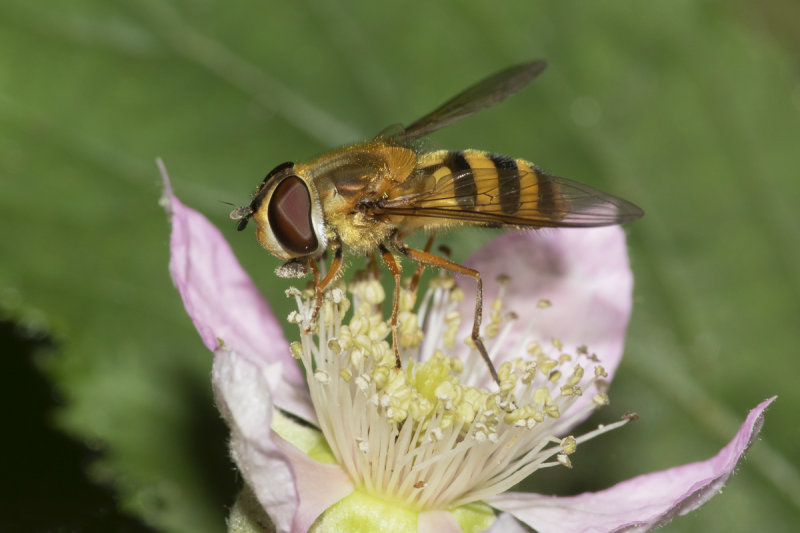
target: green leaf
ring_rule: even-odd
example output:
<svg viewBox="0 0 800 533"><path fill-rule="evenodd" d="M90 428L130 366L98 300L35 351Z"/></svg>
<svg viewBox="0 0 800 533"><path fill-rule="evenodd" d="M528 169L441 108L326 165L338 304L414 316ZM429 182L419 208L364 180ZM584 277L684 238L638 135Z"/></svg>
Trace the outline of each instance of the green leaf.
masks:
<svg viewBox="0 0 800 533"><path fill-rule="evenodd" d="M433 136L431 147L487 149L532 160L550 172L583 181L638 203L648 214L629 231L637 288L628 349L612 391L612 413L637 410L641 420L578 451L573 472L548 471L531 482L537 491L562 493L602 488L630 476L708 457L730 438L750 407L776 392L780 397L767 416L763 437L721 497L671 526L674 530L785 530L800 517L796 410L800 391L793 381L800 372L800 226L797 146L800 140L800 94L795 60L779 46L796 44L789 25L773 24L781 33L777 41L734 4L689 1L514 3L460 2L253 2L105 2L90 0L45 5L9 0L0 5L0 222L0 309L20 321L47 329L60 345L41 365L68 403L57 415L58 426L104 452L88 474L118 487L124 508L164 531L221 531L238 486L226 453L226 432L213 407L208 383L211 359L184 313L167 272L169 227L158 203L160 188L154 158L163 156L178 195L227 231L236 252L280 317L290 309L282 293L288 284L272 275L277 263L259 248L250 232L236 233L224 201L241 205L267 170L286 160L300 161L334 146L373 136L389 123L413 121L482 76L518 62L543 56L551 65L535 84L510 100ZM464 230L441 237L462 259L493 232ZM773 2L770 21L794 12L791 1Z"/></svg>

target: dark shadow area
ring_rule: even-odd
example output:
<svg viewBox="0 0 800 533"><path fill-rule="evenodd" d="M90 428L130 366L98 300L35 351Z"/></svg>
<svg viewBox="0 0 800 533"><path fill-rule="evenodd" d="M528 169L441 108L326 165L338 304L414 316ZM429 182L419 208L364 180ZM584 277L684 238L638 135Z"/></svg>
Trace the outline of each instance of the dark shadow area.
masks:
<svg viewBox="0 0 800 533"><path fill-rule="evenodd" d="M98 454L53 427L49 417L60 402L52 387L36 368L32 358L38 350L54 348L47 337L28 333L11 321L0 319L0 350L3 366L3 385L0 389L0 403L3 407L4 434L0 444L0 500L2 504L0 515L0 531L49 532L86 532L103 531L126 532L151 532L151 528L120 511L113 490L92 483L85 475L86 468Z"/></svg>
<svg viewBox="0 0 800 533"><path fill-rule="evenodd" d="M243 483L228 450L229 430L215 406L209 393L210 383L186 379L181 394L186 398L183 404L194 406L191 416L186 425L188 442L182 446L191 456L192 463L196 465L196 470L204 475L203 484L208 493L207 501L215 502L227 516Z"/></svg>

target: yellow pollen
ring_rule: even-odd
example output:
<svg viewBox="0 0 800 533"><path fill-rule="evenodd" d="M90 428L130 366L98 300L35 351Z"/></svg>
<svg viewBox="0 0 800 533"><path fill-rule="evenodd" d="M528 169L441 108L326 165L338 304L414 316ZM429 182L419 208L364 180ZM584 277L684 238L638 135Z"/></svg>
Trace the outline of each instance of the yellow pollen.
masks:
<svg viewBox="0 0 800 533"><path fill-rule="evenodd" d="M386 386L391 376L389 367L383 365L377 367L374 371L372 375L372 380L375 384L378 389L381 389Z"/></svg>
<svg viewBox="0 0 800 533"><path fill-rule="evenodd" d="M329 350L335 355L340 355L342 352L342 348L340 344L337 340L338 339L330 339L327 345Z"/></svg>
<svg viewBox="0 0 800 533"><path fill-rule="evenodd" d="M541 406L548 402L552 400L548 387L540 387L534 392L533 399L533 403Z"/></svg>
<svg viewBox="0 0 800 533"><path fill-rule="evenodd" d="M610 402L608 395L605 393L597 393L592 399L593 402L598 406L604 406L609 404Z"/></svg>
<svg viewBox="0 0 800 533"><path fill-rule="evenodd" d="M561 447L562 451L568 455L572 454L576 451L577 445L577 441L574 436L569 436L561 440Z"/></svg>
<svg viewBox="0 0 800 533"><path fill-rule="evenodd" d="M557 405L553 404L546 404L544 407L544 411L546 415L552 418L560 418L560 411Z"/></svg>
<svg viewBox="0 0 800 533"><path fill-rule="evenodd" d="M408 312L412 311L415 303L415 294L407 289L402 289L400 292L400 298L398 303L399 307L399 311L404 312Z"/></svg>
<svg viewBox="0 0 800 533"><path fill-rule="evenodd" d="M575 368L571 377L569 378L568 383L570 385L577 385L584 376L584 370L582 366L578 365Z"/></svg>
<svg viewBox="0 0 800 533"><path fill-rule="evenodd" d="M542 375L548 376L554 368L558 365L557 361L547 358L543 358L539 363L538 367Z"/></svg>
<svg viewBox="0 0 800 533"><path fill-rule="evenodd" d="M398 321L399 343L401 348L414 348L420 345L423 339L423 332L419 326L417 315L408 311L403 311L398 316Z"/></svg>
<svg viewBox="0 0 800 533"><path fill-rule="evenodd" d="M290 352L293 358L297 359L301 358L303 352L302 348L302 344L298 341L293 341L295 342L290 343Z"/></svg>
<svg viewBox="0 0 800 533"><path fill-rule="evenodd" d="M366 302L372 305L379 305L385 298L385 293L383 287L379 281L375 280L369 280L361 284L356 284L360 290L354 290L353 292L356 296L360 296Z"/></svg>

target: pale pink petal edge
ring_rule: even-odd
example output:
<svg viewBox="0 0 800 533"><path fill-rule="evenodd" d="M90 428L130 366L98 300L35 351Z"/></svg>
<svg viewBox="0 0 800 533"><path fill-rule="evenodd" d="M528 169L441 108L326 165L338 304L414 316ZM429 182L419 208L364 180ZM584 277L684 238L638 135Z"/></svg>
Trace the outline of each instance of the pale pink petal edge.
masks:
<svg viewBox="0 0 800 533"><path fill-rule="evenodd" d="M506 512L502 512L497 517L490 527L485 530L485 533L528 533L529 529L527 528L511 514Z"/></svg>
<svg viewBox="0 0 800 533"><path fill-rule="evenodd" d="M435 510L433 511L424 511L419 514L418 521L418 533L463 533L463 532L452 513L444 510Z"/></svg>
<svg viewBox="0 0 800 533"><path fill-rule="evenodd" d="M717 455L710 459L632 478L603 491L568 497L555 497L522 493L507 493L499 495L487 502L498 510L506 511L541 533L558 532L573 533L636 531L645 531L664 525L676 517L696 509L718 493L757 436L763 424L764 411L775 400L775 396L764 401L751 411L734 438Z"/></svg>
<svg viewBox="0 0 800 533"><path fill-rule="evenodd" d="M273 409L270 373L268 369L258 367L251 361L235 352L219 348L215 353L212 374L212 380L216 404L231 430L231 454L246 482L275 525L277 530L283 532L291 531L291 525L298 506L298 494L290 460L274 442L271 427Z"/></svg>
<svg viewBox="0 0 800 533"><path fill-rule="evenodd" d="M258 365L236 353L220 348L215 354L212 378L217 406L231 429L231 454L244 479L275 525L277 531L294 533L308 530L315 519L332 504L351 493L354 487L348 476L338 466L321 463L312 459L271 430L273 404L272 397L280 372Z"/></svg>
<svg viewBox="0 0 800 533"><path fill-rule="evenodd" d="M300 497L299 505L295 515L292 529L292 533L305 533L322 513L332 505L354 492L354 486L348 475L337 465L322 463L310 458L292 444L278 436L274 435L277 443L291 463Z"/></svg>
<svg viewBox="0 0 800 533"><path fill-rule="evenodd" d="M296 362L289 354L288 346L278 322L253 282L238 262L223 235L200 213L182 204L173 193L166 169L159 158L157 162L163 179L164 193L162 201L170 216L172 227L170 239L170 273L183 301L185 308L206 346L213 351L219 346L220 340L230 349L262 365L280 362L283 376L274 402L280 407L311 422L316 420L302 373Z"/></svg>

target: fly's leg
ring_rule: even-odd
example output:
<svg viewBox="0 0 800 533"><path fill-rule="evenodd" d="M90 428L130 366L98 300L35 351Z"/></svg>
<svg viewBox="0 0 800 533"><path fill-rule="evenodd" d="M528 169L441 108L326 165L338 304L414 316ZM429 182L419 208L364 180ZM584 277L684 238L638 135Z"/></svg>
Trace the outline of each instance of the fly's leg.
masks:
<svg viewBox="0 0 800 533"><path fill-rule="evenodd" d="M425 263L418 262L416 266L415 271L412 277L410 282L409 289L413 296L416 301L416 294L420 279L424 271L425 267ZM425 245L424 250L425 252L429 252L432 246L435 236L436 235L432 233L429 237Z"/></svg>
<svg viewBox="0 0 800 533"><path fill-rule="evenodd" d="M393 254L381 243L380 248L382 259L387 266L394 279L395 285L392 306L392 312L390 324L392 332L392 339L396 363L395 367L399 370L402 366L399 353L398 336L398 325L397 321L398 317L401 274L401 267L396 260Z"/></svg>
<svg viewBox="0 0 800 533"><path fill-rule="evenodd" d="M476 270L460 265L457 263L422 250L413 249L406 247L404 243L396 240L395 245L400 252L415 261L430 266L444 269L454 273L470 276L476 281L477 285L476 299L473 326L471 336L472 340L485 362L494 381L499 385L499 378L481 338L479 333L482 317L482 281L480 273Z"/></svg>
<svg viewBox="0 0 800 533"><path fill-rule="evenodd" d="M313 259L308 259L314 275L314 283L315 299L314 306L311 317L305 329L306 333L310 333L312 324L315 322L319 314L323 301L323 293L330 283L334 280L341 269L343 262L343 255L342 246L332 243L332 247L335 247L334 256L329 269L325 276L321 278L319 268Z"/></svg>

